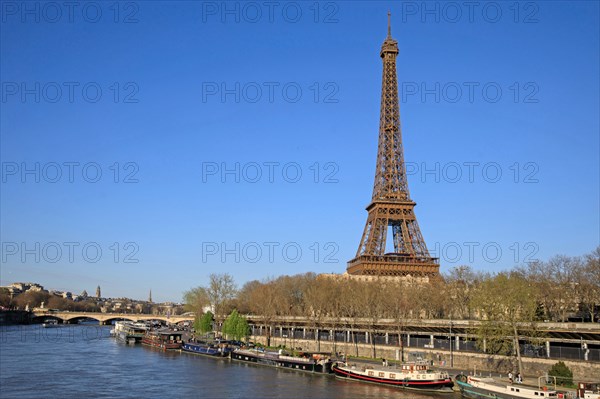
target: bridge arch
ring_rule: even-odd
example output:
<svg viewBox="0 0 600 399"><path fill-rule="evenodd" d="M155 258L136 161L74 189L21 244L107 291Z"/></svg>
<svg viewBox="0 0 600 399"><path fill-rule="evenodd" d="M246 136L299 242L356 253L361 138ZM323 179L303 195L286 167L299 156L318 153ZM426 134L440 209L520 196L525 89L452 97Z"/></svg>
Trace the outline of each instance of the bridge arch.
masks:
<svg viewBox="0 0 600 399"><path fill-rule="evenodd" d="M129 321L136 322L139 320L136 318L124 317L120 316L118 317L112 317L101 320L102 323L106 325L113 324L113 322L120 321Z"/></svg>
<svg viewBox="0 0 600 399"><path fill-rule="evenodd" d="M34 316L31 318L31 322L36 323L42 323L46 320L57 320L61 323L63 323L66 321L63 318L55 315L36 315L38 316Z"/></svg>
<svg viewBox="0 0 600 399"><path fill-rule="evenodd" d="M102 321L100 317L86 316L75 315L69 318L64 318L65 322L69 322L70 324L74 324L84 320L94 320L98 322Z"/></svg>

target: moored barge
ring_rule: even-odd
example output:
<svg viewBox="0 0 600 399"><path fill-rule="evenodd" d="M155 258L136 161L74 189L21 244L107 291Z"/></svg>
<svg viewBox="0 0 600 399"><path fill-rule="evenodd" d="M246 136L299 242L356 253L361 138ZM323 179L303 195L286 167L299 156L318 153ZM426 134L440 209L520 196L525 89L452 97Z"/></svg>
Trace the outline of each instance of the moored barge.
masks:
<svg viewBox="0 0 600 399"><path fill-rule="evenodd" d="M448 373L444 372L431 370L426 363L405 363L398 366L390 366L380 367L373 365L361 365L338 362L331 368L338 378L391 386L404 389L445 393L453 393L453 383Z"/></svg>
<svg viewBox="0 0 600 399"><path fill-rule="evenodd" d="M151 346L163 350L171 350L180 349L182 345L182 333L178 332L168 331L151 331L143 337L141 341L143 345Z"/></svg>
<svg viewBox="0 0 600 399"><path fill-rule="evenodd" d="M229 356L231 352L235 349L235 346L231 345L227 342L207 342L199 341L201 342L190 341L182 344L182 350L190 353L209 356L220 357L225 357Z"/></svg>
<svg viewBox="0 0 600 399"><path fill-rule="evenodd" d="M457 384L463 397L470 399L535 399L550 398L555 399L559 397L557 391L545 388L539 388L518 384L504 384L497 381L492 378L468 376L460 374L454 378Z"/></svg>
<svg viewBox="0 0 600 399"><path fill-rule="evenodd" d="M148 328L145 324L141 323L136 323L129 321L116 321L114 329L114 334L117 339L126 343L134 344L140 342L147 333L148 332Z"/></svg>
<svg viewBox="0 0 600 399"><path fill-rule="evenodd" d="M314 373L331 373L332 360L324 354L318 353L308 353L298 356L293 356L287 355L282 352L270 352L258 349L237 349L231 352L231 359L251 363L267 366Z"/></svg>

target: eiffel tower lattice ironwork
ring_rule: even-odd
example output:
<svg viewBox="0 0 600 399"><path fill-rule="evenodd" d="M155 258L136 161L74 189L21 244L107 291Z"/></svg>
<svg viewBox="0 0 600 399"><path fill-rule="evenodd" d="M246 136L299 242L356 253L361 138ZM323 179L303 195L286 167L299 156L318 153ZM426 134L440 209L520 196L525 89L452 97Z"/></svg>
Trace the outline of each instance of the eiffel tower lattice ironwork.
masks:
<svg viewBox="0 0 600 399"><path fill-rule="evenodd" d="M383 61L383 70L378 151L372 202L367 206L368 217L358 250L355 258L348 262L347 273L354 275L434 277L439 275L439 260L430 256L418 225L414 210L416 204L410 198L404 161L400 120L396 66L396 58L399 52L397 42L391 37L390 14L388 12L388 35L382 45L380 55ZM394 252L385 254L388 227L392 227Z"/></svg>

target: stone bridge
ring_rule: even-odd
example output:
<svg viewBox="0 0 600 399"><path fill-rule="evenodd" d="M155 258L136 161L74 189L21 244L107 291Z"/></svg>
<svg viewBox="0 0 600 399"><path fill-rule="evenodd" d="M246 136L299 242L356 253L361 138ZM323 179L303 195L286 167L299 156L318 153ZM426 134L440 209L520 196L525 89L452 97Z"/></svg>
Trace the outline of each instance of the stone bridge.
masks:
<svg viewBox="0 0 600 399"><path fill-rule="evenodd" d="M88 312L53 311L48 310L46 311L36 310L31 313L32 320L36 320L54 318L60 320L64 323L73 324L85 319L92 319L96 320L101 324L111 324L112 321L119 320L129 320L135 322L153 320L166 322L175 324L187 321L194 321L195 315L172 315L168 316L164 315L142 314L126 313L110 313Z"/></svg>

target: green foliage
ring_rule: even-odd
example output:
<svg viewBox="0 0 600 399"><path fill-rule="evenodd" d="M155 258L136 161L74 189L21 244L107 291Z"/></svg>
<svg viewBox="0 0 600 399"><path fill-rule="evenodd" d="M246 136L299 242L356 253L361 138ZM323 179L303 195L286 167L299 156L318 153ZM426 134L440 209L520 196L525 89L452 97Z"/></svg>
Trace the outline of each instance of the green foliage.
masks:
<svg viewBox="0 0 600 399"><path fill-rule="evenodd" d="M249 332L249 326L246 319L242 316L238 314L237 310L234 309L230 314L225 321L223 325L223 333L227 336L232 338L238 340L242 339L248 336Z"/></svg>
<svg viewBox="0 0 600 399"><path fill-rule="evenodd" d="M554 364L550 370L549 369L548 375L551 376L556 377L558 384L563 385L573 385L573 375L572 371L568 368L564 362L560 361L558 363Z"/></svg>
<svg viewBox="0 0 600 399"><path fill-rule="evenodd" d="M208 297L206 289L203 287L197 287L183 293L183 300L185 304L185 310L194 312L198 315L202 314L204 308L210 303Z"/></svg>
<svg viewBox="0 0 600 399"><path fill-rule="evenodd" d="M212 331L212 327L214 319L214 316L212 312L208 311L205 313L200 317L196 317L194 324L194 327L195 331L200 332L205 334L211 331Z"/></svg>
<svg viewBox="0 0 600 399"><path fill-rule="evenodd" d="M521 274L513 273L502 273L483 280L471 299L471 304L475 309L479 309L483 318L479 332L479 340L486 338L488 353L504 354L512 352L515 338L514 329L517 323L528 322L532 323L532 327L536 328L534 323L536 316L537 303L535 299L535 291Z"/></svg>

